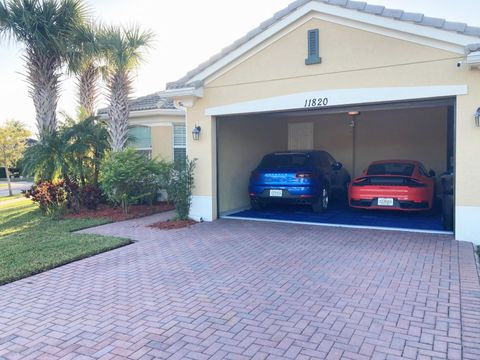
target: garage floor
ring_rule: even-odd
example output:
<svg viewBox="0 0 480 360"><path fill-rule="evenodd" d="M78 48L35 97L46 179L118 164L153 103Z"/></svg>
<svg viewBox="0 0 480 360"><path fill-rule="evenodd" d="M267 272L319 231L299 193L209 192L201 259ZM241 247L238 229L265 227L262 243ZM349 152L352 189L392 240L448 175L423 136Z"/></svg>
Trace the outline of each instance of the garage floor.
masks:
<svg viewBox="0 0 480 360"><path fill-rule="evenodd" d="M336 225L346 225L403 229L412 229L426 231L444 231L441 219L441 213L439 207L431 211L426 212L408 213L408 212L368 210L353 209L341 203L332 203L328 211L324 213L314 213L308 206L286 205L273 205L261 210L255 210L251 209L238 212L228 215L227 217L250 219L277 220L282 221Z"/></svg>

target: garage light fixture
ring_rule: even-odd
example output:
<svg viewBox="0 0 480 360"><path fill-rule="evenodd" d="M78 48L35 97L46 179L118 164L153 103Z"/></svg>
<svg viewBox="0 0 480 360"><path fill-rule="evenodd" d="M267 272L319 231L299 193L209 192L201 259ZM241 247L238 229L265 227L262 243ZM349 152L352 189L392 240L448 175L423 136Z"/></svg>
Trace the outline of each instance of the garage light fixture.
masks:
<svg viewBox="0 0 480 360"><path fill-rule="evenodd" d="M201 129L201 127L196 125L195 126L192 131L192 136L194 141L198 141L200 137Z"/></svg>
<svg viewBox="0 0 480 360"><path fill-rule="evenodd" d="M480 108L478 108L475 114L475 123L476 127L480 127Z"/></svg>

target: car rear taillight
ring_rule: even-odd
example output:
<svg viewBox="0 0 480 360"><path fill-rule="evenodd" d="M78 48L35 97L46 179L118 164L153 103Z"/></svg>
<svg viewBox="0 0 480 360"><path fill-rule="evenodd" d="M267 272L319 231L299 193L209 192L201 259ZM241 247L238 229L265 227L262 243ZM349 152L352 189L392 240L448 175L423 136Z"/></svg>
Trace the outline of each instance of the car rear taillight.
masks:
<svg viewBox="0 0 480 360"><path fill-rule="evenodd" d="M251 174L251 180L258 180L260 177L260 173L257 171L253 171Z"/></svg>
<svg viewBox="0 0 480 360"><path fill-rule="evenodd" d="M309 179L314 177L314 174L312 173L300 172L296 174L296 178Z"/></svg>

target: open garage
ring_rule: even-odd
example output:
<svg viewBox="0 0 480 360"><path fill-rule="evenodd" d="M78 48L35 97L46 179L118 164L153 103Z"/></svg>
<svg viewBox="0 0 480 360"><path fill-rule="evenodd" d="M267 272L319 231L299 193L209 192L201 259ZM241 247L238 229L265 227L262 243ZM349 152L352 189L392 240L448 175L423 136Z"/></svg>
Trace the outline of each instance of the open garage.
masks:
<svg viewBox="0 0 480 360"><path fill-rule="evenodd" d="M217 127L218 207L221 215L232 218L309 223L326 225L392 228L427 231L448 231L442 221L442 193L441 174L453 173L454 99L437 99L426 101L415 101L311 110L276 112L270 113L217 117ZM383 210L362 210L349 207L347 197L338 192L331 191L328 209L321 213L314 212L311 206L278 201L269 204L260 209L252 209L250 205L249 180L252 172L266 154L306 150L321 150L327 152L348 171L350 180L360 176L370 163L381 160L416 160L435 173L436 202L432 210L411 212ZM280 185L276 187L288 193L288 188Z"/></svg>
<svg viewBox="0 0 480 360"><path fill-rule="evenodd" d="M192 132L187 141L187 154L190 159L197 159L190 215L195 220L211 221L225 216L249 219L424 231L454 231L456 239L480 243L480 204L478 155L480 151L480 28L417 14L370 5L358 1L298 0L167 87L161 94L186 111L187 131ZM306 206L263 206L261 192L249 190L249 178L265 154L301 150L324 150L348 172L354 184L348 187L349 198L329 196L328 210L322 212L326 181L321 185L322 203L314 203L316 212ZM417 197L411 200L381 195L367 204L359 189L363 171L368 167L366 177L370 176L369 164L378 160L416 160L409 180L399 180L418 186ZM303 185L319 177L308 172L298 173ZM273 188L269 195L273 197L291 196L283 189ZM442 218L443 209L448 209L449 224L445 228ZM428 198L420 196L422 184L429 189ZM254 179L273 177L257 171ZM251 196L261 201L250 208ZM383 210L392 204L402 211ZM296 195L313 199L313 193ZM323 155L314 153L317 162ZM442 180L449 186L441 187Z"/></svg>

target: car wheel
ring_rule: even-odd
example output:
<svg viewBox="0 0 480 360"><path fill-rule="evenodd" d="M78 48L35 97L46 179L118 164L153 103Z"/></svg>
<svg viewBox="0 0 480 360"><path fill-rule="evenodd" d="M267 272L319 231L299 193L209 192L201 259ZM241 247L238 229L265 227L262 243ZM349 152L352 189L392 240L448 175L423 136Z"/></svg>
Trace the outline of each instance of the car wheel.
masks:
<svg viewBox="0 0 480 360"><path fill-rule="evenodd" d="M254 210L261 210L265 208L265 204L263 203L259 200L255 200L251 199L250 201L251 207Z"/></svg>
<svg viewBox="0 0 480 360"><path fill-rule="evenodd" d="M328 208L329 202L329 194L327 188L324 186L319 197L315 203L312 206L314 212L319 213L325 212Z"/></svg>

